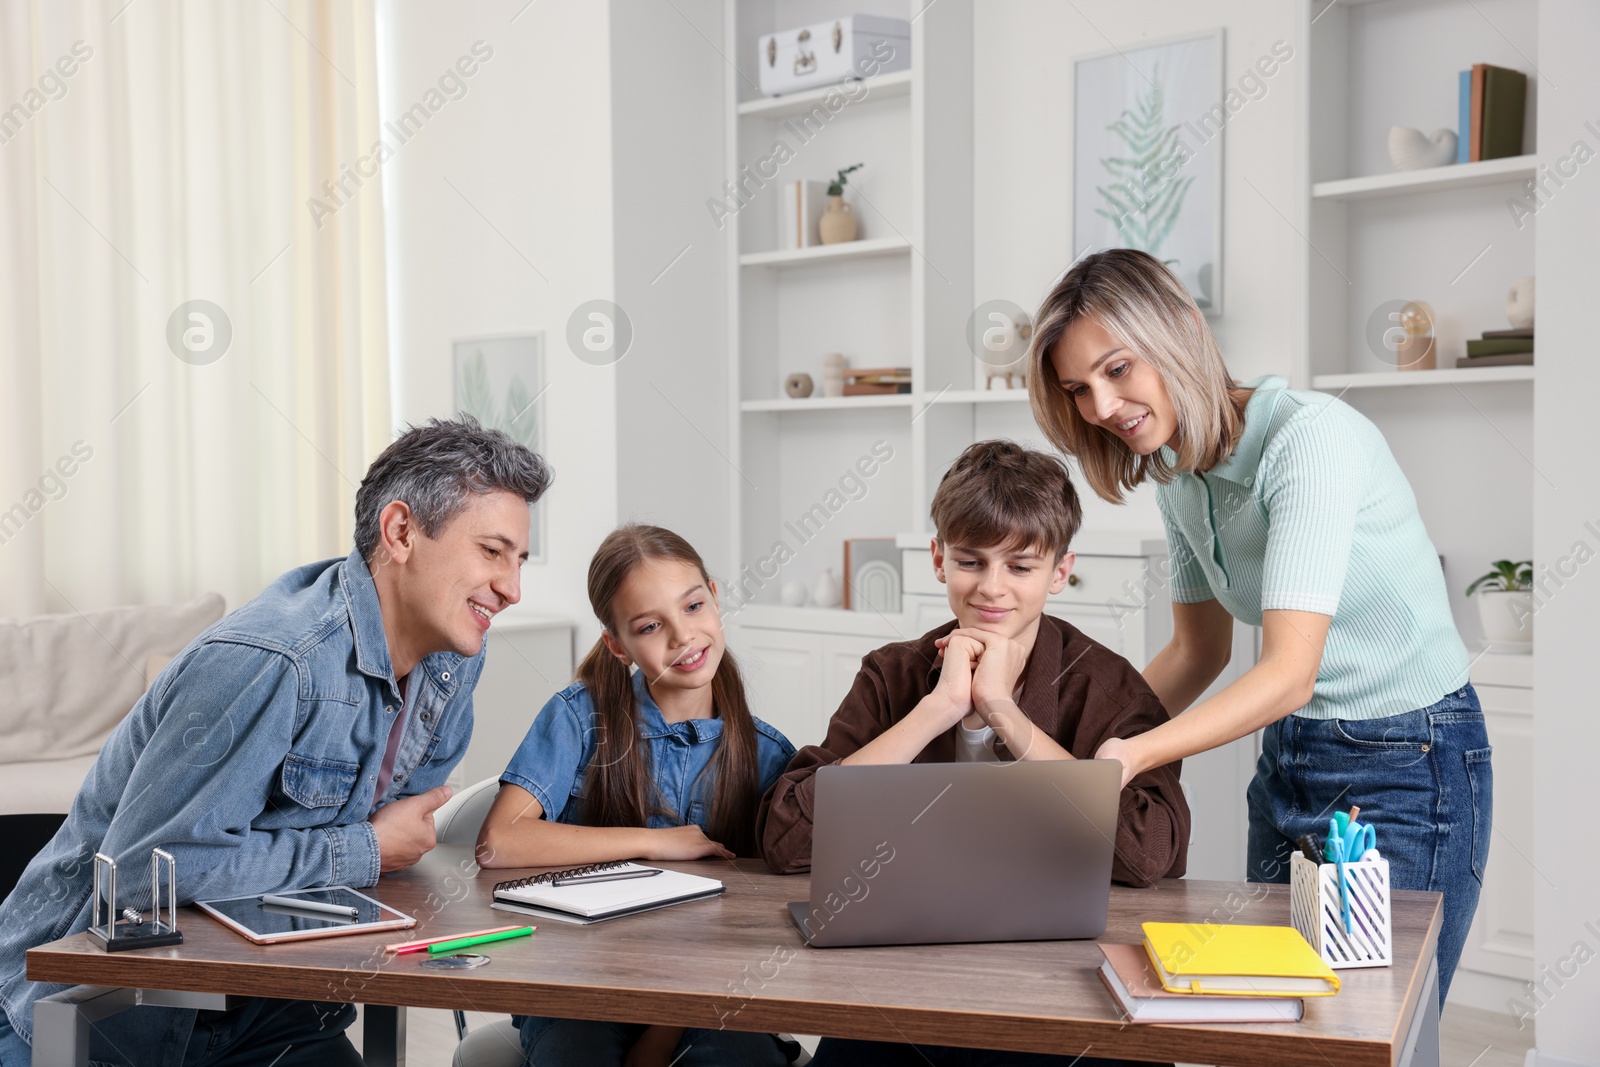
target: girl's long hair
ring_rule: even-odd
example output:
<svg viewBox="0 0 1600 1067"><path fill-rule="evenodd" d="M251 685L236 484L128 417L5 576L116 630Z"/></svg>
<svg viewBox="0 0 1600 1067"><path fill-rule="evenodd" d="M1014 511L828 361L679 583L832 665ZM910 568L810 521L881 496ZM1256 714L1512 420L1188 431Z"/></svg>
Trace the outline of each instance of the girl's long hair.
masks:
<svg viewBox="0 0 1600 1067"><path fill-rule="evenodd" d="M1053 445L1077 459L1088 482L1101 498L1122 504L1124 493L1149 477L1165 484L1181 471L1206 471L1231 455L1243 428L1243 407L1250 391L1239 387L1230 374L1213 335L1183 283L1156 258L1139 250L1116 248L1094 253L1077 262L1060 280L1038 309L1029 357L1028 389L1034 417ZM1176 455L1174 464L1159 450L1141 457L1107 429L1085 422L1051 365L1052 351L1072 322L1089 315L1157 370L1177 416L1177 434L1168 447Z"/></svg>
<svg viewBox="0 0 1600 1067"><path fill-rule="evenodd" d="M588 690L598 719L595 750L587 771L583 822L595 826L643 827L652 813L676 817L662 806L639 734L638 711L630 668L615 656L602 638L591 648L576 672ZM732 653L725 649L711 684L714 711L723 720L721 740L707 772L714 794L706 834L741 856L756 855L754 824L759 797L757 738L741 675ZM711 580L699 554L679 535L654 525L628 524L608 534L590 563L587 586L591 608L608 633L617 636L612 602L625 580L640 564L652 560L677 560L697 568L710 594Z"/></svg>

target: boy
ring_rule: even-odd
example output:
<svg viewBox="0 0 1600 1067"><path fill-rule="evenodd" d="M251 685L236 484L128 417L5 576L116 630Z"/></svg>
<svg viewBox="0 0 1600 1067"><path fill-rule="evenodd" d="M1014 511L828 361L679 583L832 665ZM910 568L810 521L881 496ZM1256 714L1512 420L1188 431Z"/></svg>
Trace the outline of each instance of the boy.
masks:
<svg viewBox="0 0 1600 1067"><path fill-rule="evenodd" d="M1044 614L1046 598L1065 587L1075 559L1069 548L1082 514L1067 468L1059 458L1005 441L985 441L969 446L944 476L932 502L934 566L956 619L913 641L891 644L866 655L852 689L833 717L822 745L805 747L763 799L757 830L768 865L778 874L809 869L816 770L822 765L1091 758L1103 740L1142 733L1169 719L1162 705L1131 664L1067 623ZM1179 763L1138 775L1121 791L1112 878L1140 887L1184 872L1190 817L1179 783ZM812 1059L815 1067L906 1064L1113 1067L1111 1061L1086 1058L1078 1048L1059 1056L824 1038Z"/></svg>
<svg viewBox="0 0 1600 1067"><path fill-rule="evenodd" d="M1059 458L1006 441L984 441L970 446L945 474L932 502L934 566L956 619L913 641L890 644L867 655L821 746L806 746L763 800L757 828L766 861L779 874L810 869L815 770L822 765L1091 758L1102 741L1141 733L1169 720L1162 705L1133 666L1068 623L1044 614L1046 598L1064 588L1075 559L1069 548L1082 514L1066 465ZM1114 880L1143 887L1184 872L1191 817L1179 785L1179 762L1137 776L1121 791L1113 867Z"/></svg>

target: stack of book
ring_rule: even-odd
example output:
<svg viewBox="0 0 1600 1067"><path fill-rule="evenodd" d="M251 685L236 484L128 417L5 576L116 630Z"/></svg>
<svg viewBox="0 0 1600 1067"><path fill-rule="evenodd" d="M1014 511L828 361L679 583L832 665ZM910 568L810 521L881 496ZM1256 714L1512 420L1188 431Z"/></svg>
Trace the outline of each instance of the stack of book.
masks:
<svg viewBox="0 0 1600 1067"><path fill-rule="evenodd" d="M1470 70L1458 74L1459 117L1458 164L1522 155L1527 78L1523 73L1487 64L1474 64Z"/></svg>
<svg viewBox="0 0 1600 1067"><path fill-rule="evenodd" d="M1337 994L1340 984L1337 975L1293 927L1150 922L1142 924L1144 945L1099 944L1105 958L1098 973L1130 1022L1297 1022L1304 1016L1304 997Z"/></svg>
<svg viewBox="0 0 1600 1067"><path fill-rule="evenodd" d="M1533 326L1526 328L1485 331L1480 339L1466 341L1467 357L1457 359L1457 367L1515 366L1532 365L1534 361L1534 345Z"/></svg>
<svg viewBox="0 0 1600 1067"><path fill-rule="evenodd" d="M911 369L907 367L890 367L886 368L845 368L844 396L855 396L899 394L910 393L912 382Z"/></svg>

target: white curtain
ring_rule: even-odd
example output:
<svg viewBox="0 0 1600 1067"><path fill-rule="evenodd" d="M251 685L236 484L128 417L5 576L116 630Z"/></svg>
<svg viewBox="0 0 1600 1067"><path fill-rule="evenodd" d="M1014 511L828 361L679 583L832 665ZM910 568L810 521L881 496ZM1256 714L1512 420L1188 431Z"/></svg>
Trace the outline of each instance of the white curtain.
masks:
<svg viewBox="0 0 1600 1067"><path fill-rule="evenodd" d="M349 550L354 494L365 467L390 438L381 185L356 173L379 137L375 26L371 1L0 0L0 616L90 610L116 604L171 602L217 589L236 607L286 568Z"/></svg>

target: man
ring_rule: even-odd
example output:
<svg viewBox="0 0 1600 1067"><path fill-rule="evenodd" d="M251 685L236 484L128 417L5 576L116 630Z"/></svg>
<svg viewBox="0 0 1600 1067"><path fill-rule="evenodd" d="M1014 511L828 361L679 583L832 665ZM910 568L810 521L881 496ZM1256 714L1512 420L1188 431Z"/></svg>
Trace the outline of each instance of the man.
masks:
<svg viewBox="0 0 1600 1067"><path fill-rule="evenodd" d="M553 475L543 459L505 436L465 416L408 429L373 462L357 494L355 548L348 557L298 567L192 642L163 672L108 739L56 837L32 862L0 910L0 1065L18 1067L30 1063L35 1001L61 989L25 980L25 950L85 929L90 925L93 853L111 854L123 872L120 904L150 910L143 877L153 846L176 855L178 903L335 884L371 887L381 874L410 867L435 845L433 813L451 794L444 781L466 750L472 727L472 692L483 666L484 637L495 614L520 600L520 566L528 556L529 506L546 491ZM354 1017L353 1006L255 999L224 1011L140 1007L97 1022L91 1036L91 1060L126 1065L361 1064L344 1031Z"/></svg>

